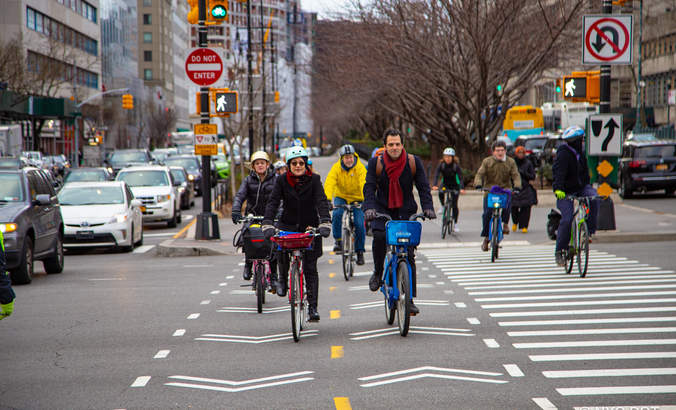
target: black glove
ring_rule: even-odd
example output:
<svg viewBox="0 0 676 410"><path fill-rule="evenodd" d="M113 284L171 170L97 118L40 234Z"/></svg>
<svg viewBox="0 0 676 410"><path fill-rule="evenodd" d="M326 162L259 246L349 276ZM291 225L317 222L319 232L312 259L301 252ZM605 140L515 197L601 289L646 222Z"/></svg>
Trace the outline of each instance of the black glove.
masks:
<svg viewBox="0 0 676 410"><path fill-rule="evenodd" d="M377 213L375 209L369 209L365 210L364 214L367 221L372 221L376 219Z"/></svg>
<svg viewBox="0 0 676 410"><path fill-rule="evenodd" d="M331 224L327 222L326 222L319 224L318 228L320 235L325 238L328 238L331 232Z"/></svg>
<svg viewBox="0 0 676 410"><path fill-rule="evenodd" d="M477 190L482 190L482 186L480 185L476 185L475 188Z"/></svg>
<svg viewBox="0 0 676 410"><path fill-rule="evenodd" d="M266 239L269 239L276 234L276 229L271 225L263 225L262 228L263 233Z"/></svg>
<svg viewBox="0 0 676 410"><path fill-rule="evenodd" d="M243 216L239 213L233 212L232 215L232 220L234 224L238 224L242 217Z"/></svg>
<svg viewBox="0 0 676 410"><path fill-rule="evenodd" d="M425 209L423 212L425 217L428 219L436 219L436 214L433 209Z"/></svg>
<svg viewBox="0 0 676 410"><path fill-rule="evenodd" d="M513 193L516 195L518 195L521 191L522 190L518 188L514 188L516 189L513 189Z"/></svg>

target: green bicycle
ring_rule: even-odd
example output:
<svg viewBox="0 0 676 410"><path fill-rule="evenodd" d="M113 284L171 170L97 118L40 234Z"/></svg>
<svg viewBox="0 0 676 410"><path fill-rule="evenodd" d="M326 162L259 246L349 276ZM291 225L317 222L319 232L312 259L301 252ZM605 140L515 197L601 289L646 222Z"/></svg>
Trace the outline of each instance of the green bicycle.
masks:
<svg viewBox="0 0 676 410"><path fill-rule="evenodd" d="M587 222L590 210L590 202L599 196L581 196L567 195L566 199L577 201L577 205L574 212L571 227L570 243L566 255L565 269L567 274L571 273L576 260L580 277L585 277L587 273L589 254L589 244L590 240Z"/></svg>

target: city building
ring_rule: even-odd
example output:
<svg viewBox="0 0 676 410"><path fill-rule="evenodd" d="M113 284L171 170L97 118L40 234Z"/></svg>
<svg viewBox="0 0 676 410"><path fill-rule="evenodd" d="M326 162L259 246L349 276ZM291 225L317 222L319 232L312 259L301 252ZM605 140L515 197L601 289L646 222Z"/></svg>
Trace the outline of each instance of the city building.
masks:
<svg viewBox="0 0 676 410"><path fill-rule="evenodd" d="M154 89L154 104L164 108L173 108L174 80L174 64L173 15L175 8L176 0L138 0L138 14L137 18L138 24L138 76L144 81L145 85Z"/></svg>
<svg viewBox="0 0 676 410"><path fill-rule="evenodd" d="M189 120L189 91L190 83L184 73L185 69L185 59L189 50L189 25L187 21L187 15L189 10L188 3L184 0L174 0L172 17L173 35L174 97L173 107L175 109L177 122L175 127L179 131L187 131L191 129L191 124Z"/></svg>

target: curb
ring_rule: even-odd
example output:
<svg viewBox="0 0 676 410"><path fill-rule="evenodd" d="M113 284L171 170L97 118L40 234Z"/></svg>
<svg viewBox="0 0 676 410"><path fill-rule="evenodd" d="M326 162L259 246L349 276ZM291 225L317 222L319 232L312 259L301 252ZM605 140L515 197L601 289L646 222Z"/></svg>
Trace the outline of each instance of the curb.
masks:
<svg viewBox="0 0 676 410"><path fill-rule="evenodd" d="M199 241L185 241L185 243L181 243L181 240L169 239L157 245L157 256L170 257L210 256L237 255L237 252L228 250L220 243L200 244Z"/></svg>
<svg viewBox="0 0 676 410"><path fill-rule="evenodd" d="M654 232L650 233L646 232L617 232L601 233L597 232L594 238L594 243L622 243L645 242L672 241L676 241L676 232Z"/></svg>

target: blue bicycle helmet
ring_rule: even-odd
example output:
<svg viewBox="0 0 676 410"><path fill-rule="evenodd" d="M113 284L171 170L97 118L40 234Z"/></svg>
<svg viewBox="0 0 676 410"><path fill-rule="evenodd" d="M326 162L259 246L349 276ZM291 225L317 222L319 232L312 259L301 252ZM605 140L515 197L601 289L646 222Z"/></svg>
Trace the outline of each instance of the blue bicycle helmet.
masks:
<svg viewBox="0 0 676 410"><path fill-rule="evenodd" d="M301 146L292 146L294 147L290 148L286 155L286 159L287 165L292 159L301 157L306 163L307 165L308 159L308 155L306 150Z"/></svg>
<svg viewBox="0 0 676 410"><path fill-rule="evenodd" d="M584 137L585 133L583 129L578 126L571 126L565 130L561 136L561 139L567 142L570 142L575 141Z"/></svg>

